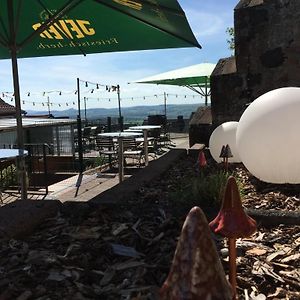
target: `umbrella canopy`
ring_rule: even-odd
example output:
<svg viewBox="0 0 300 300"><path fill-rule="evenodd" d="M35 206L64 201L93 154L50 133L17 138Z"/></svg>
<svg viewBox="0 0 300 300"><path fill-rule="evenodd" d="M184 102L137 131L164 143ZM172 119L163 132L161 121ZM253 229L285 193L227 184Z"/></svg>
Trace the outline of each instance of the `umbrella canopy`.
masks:
<svg viewBox="0 0 300 300"><path fill-rule="evenodd" d="M12 62L14 91L16 108L17 130L17 141L19 149L24 147L21 112L20 93L17 58L59 55L84 54L105 52L186 47L201 47L194 36L186 19L185 14L176 0L60 0L1 0L0 5L0 59L11 58ZM22 178L21 182L22 198L26 199L25 187L26 186L24 159L20 163L19 168Z"/></svg>
<svg viewBox="0 0 300 300"><path fill-rule="evenodd" d="M207 97L211 94L208 90L210 87L210 76L216 65L211 63L201 63L203 64L198 64L183 68L177 69L149 77L135 81L135 83L140 83L161 84L172 85L183 86L187 87L205 97L205 102L207 106Z"/></svg>
<svg viewBox="0 0 300 300"><path fill-rule="evenodd" d="M187 22L185 15L177 1L163 0L150 1L132 0L53 0L2 0L0 4L0 16L1 20L0 33L0 58L11 58L10 48L15 45L17 52L17 57L29 57L94 53L105 52L181 47L200 46L194 36Z"/></svg>

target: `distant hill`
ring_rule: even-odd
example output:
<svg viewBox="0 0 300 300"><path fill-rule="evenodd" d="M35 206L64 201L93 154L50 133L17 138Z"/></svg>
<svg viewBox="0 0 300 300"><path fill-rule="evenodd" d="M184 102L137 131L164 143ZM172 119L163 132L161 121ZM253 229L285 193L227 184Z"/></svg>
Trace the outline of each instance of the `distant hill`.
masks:
<svg viewBox="0 0 300 300"><path fill-rule="evenodd" d="M139 120L146 119L148 115L164 114L164 105L157 105L155 106L144 106L126 107L122 108L122 114L125 120L125 121L134 120ZM190 118L192 112L195 112L200 105L198 104L185 104L181 105L167 105L167 115L168 119L173 119L180 115L184 118ZM118 108L109 109L99 108L95 108L91 109L86 110L87 119L90 120L105 118L109 116L113 118L118 116ZM69 110L55 111L51 111L51 114L57 117L63 117L76 118L78 113L76 109L67 109ZM48 114L48 111L37 111L27 110L27 114L30 115ZM82 118L85 118L85 113L82 108L81 113Z"/></svg>

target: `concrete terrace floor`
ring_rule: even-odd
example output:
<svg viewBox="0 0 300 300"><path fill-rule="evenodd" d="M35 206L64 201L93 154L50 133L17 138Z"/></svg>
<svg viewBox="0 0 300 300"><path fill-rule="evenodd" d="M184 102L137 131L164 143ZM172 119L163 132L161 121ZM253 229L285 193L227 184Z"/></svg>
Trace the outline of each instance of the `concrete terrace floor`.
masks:
<svg viewBox="0 0 300 300"><path fill-rule="evenodd" d="M58 200L61 202L72 201L85 202L90 200L107 190L119 184L118 170L98 172L89 170L80 175L76 175L62 181L49 186L49 192L46 196L43 192L39 193L28 193L28 200ZM189 147L188 134L184 133L180 134L171 134L171 140L175 147L165 148L166 152L163 155L173 148L180 149L188 149ZM0 206L7 204L20 199L20 194L15 192L16 193L2 193L2 202ZM141 169L138 168L128 168L125 172L125 180L134 175L134 173ZM151 158L149 158L149 164L151 164ZM160 158L159 156L156 160Z"/></svg>

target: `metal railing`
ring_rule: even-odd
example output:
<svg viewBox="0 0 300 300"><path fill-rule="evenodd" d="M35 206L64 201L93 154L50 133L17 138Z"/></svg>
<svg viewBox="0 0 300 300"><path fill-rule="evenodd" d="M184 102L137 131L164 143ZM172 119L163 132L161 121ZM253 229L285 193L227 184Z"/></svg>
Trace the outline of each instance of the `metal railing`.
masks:
<svg viewBox="0 0 300 300"><path fill-rule="evenodd" d="M45 193L48 194L48 174L47 159L49 155L53 155L53 147L45 143L43 144L24 144L24 148L28 151L28 155L25 160L26 162L26 167L28 175L28 189L32 190L36 190L45 189ZM5 189L18 189L19 191L18 181L17 166L16 168L17 163L16 159L8 159L0 162L0 176L1 182L0 186L2 190ZM7 144L1 145L3 149L10 149L17 148L17 145Z"/></svg>
<svg viewBox="0 0 300 300"><path fill-rule="evenodd" d="M45 193L48 194L48 166L47 157L53 155L54 151L53 149L53 145L49 145L45 143L41 144L25 144L24 146L28 153L28 157L26 158L28 174L29 178L29 188L36 190L38 189L45 188Z"/></svg>

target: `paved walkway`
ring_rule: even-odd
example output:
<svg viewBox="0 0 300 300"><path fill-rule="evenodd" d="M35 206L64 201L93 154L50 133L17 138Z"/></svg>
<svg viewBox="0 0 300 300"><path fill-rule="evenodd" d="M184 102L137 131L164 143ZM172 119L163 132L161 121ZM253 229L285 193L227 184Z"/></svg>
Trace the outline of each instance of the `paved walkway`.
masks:
<svg viewBox="0 0 300 300"><path fill-rule="evenodd" d="M33 200L41 200L45 199L58 200L61 202L72 201L76 201L85 202L89 200L119 184L118 172L98 172L93 173L90 171L81 175L76 175L67 179L49 186L49 191L48 195L40 194L28 194L28 199ZM188 138L187 134L178 134L171 139L177 149L188 149ZM7 195L3 194L3 204L7 204L20 198L18 194ZM125 180L132 176L134 173L140 170L137 168L129 169L130 173L125 173ZM149 164L151 165L151 160Z"/></svg>

